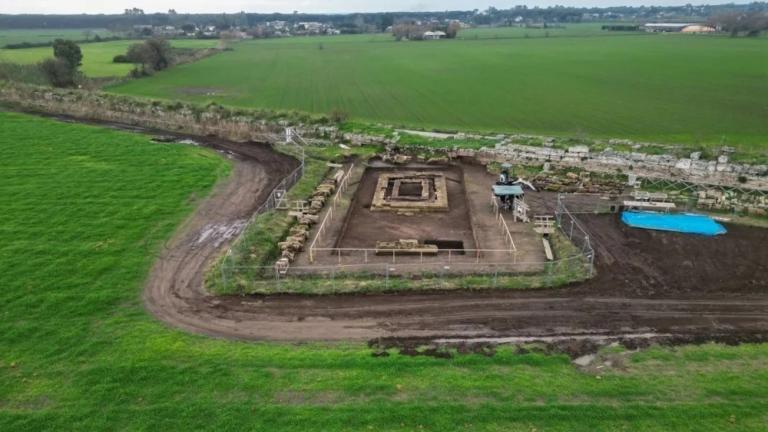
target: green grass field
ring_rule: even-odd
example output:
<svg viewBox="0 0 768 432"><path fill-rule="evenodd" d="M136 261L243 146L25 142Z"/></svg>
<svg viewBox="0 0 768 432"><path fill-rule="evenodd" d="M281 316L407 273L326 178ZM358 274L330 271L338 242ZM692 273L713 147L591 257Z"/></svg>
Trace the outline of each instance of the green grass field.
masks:
<svg viewBox="0 0 768 432"><path fill-rule="evenodd" d="M127 75L134 65L117 63L113 63L114 56L125 53L130 45L140 41L119 40L106 42L82 44L80 45L83 55L83 65L81 69L87 76L96 78ZM40 48L17 49L0 49L0 62L6 62L26 64L31 64L39 62L46 58L53 56L53 49L49 47L38 47ZM205 48L217 46L218 40L190 40L170 40L172 46L178 48Z"/></svg>
<svg viewBox="0 0 768 432"><path fill-rule="evenodd" d="M87 38L91 38L96 34L102 37L111 36L111 32L105 29L15 29L11 30L5 29L0 29L0 48L9 44L28 43L40 43L52 41L56 39L60 39L83 40L87 39L86 32L91 32Z"/></svg>
<svg viewBox="0 0 768 432"><path fill-rule="evenodd" d="M142 284L159 248L194 205L229 169L223 159L202 148L151 143L146 137L87 126L66 124L19 114L0 113L0 198L0 269L0 431L87 430L440 431L510 431L709 430L764 431L768 425L768 345L679 347L675 349L656 348L615 359L622 367L606 368L596 374L577 371L564 355L518 354L504 348L494 356L459 355L451 359L400 356L374 357L364 344L310 345L233 342L189 335L160 324L144 311L140 299Z"/></svg>
<svg viewBox="0 0 768 432"><path fill-rule="evenodd" d="M766 96L768 92L768 40L686 35L593 35L596 29L571 30L570 36L525 38L514 36L527 29L473 29L487 37L491 31L508 32L506 39L480 38L475 41L467 31L466 40L419 42L395 42L388 38L367 35L318 38L298 38L240 43L233 51L149 77L110 88L112 92L161 98L217 102L236 106L302 110L324 114L338 108L348 111L355 120L382 122L431 128L628 138L658 142L718 145L722 143L752 148L764 145L768 130Z"/></svg>

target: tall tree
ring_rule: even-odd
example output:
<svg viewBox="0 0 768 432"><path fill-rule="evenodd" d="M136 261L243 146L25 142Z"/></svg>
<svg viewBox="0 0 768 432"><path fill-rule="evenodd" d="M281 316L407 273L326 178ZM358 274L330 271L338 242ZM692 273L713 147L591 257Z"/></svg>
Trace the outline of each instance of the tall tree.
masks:
<svg viewBox="0 0 768 432"><path fill-rule="evenodd" d="M39 68L46 77L51 85L58 87L67 87L75 85L77 79L79 74L78 69L82 62L83 56L79 46L73 41L58 39L53 42L53 49L54 57L45 60L39 64Z"/></svg>
<svg viewBox="0 0 768 432"><path fill-rule="evenodd" d="M165 69L172 64L172 52L171 47L167 40L159 38L151 38L142 43L131 45L128 50L127 55L128 59L132 62L141 65L142 69L142 73L147 74Z"/></svg>
<svg viewBox="0 0 768 432"><path fill-rule="evenodd" d="M76 70L82 63L83 56L80 47L74 42L70 40L56 39L53 44L54 57L67 62L71 69Z"/></svg>

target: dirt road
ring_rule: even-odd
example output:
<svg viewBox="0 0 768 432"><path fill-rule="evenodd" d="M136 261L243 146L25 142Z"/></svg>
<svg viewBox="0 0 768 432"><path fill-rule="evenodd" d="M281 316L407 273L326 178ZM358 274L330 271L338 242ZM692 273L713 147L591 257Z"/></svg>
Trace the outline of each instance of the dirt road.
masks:
<svg viewBox="0 0 768 432"><path fill-rule="evenodd" d="M219 337L255 340L308 341L374 340L379 338L476 339L523 337L560 337L647 334L664 334L700 336L721 335L746 339L768 335L768 230L730 225L728 234L715 239L630 229L620 224L616 216L589 216L581 220L595 236L598 276L583 284L553 290L462 292L311 297L287 295L276 296L220 297L208 295L203 288L204 270L242 228L244 222L282 176L295 166L294 162L260 145L217 143L212 144L233 153L235 167L232 176L204 202L163 251L148 280L144 296L147 309L164 322L189 331Z"/></svg>

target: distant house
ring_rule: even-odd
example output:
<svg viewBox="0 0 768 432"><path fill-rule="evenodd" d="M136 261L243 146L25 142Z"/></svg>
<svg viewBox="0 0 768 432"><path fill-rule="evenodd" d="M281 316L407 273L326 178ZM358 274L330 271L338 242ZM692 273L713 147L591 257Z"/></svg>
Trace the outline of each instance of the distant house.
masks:
<svg viewBox="0 0 768 432"><path fill-rule="evenodd" d="M648 23L642 26L643 29L648 32L671 32L694 33L708 33L717 31L714 27L703 24L693 23Z"/></svg>
<svg viewBox="0 0 768 432"><path fill-rule="evenodd" d="M433 40L442 39L446 37L448 35L444 32L440 31L428 31L423 33L423 39L426 40Z"/></svg>
<svg viewBox="0 0 768 432"><path fill-rule="evenodd" d="M203 28L202 33L204 36L209 37L213 37L218 36L219 33L215 25L208 25Z"/></svg>
<svg viewBox="0 0 768 432"><path fill-rule="evenodd" d="M642 26L645 31L650 32L681 32L685 28L690 26L697 25L692 23L648 23Z"/></svg>
<svg viewBox="0 0 768 432"><path fill-rule="evenodd" d="M154 28L153 31L154 34L166 37L171 37L179 35L184 34L183 30L178 29L174 26L167 25L165 26L159 26Z"/></svg>

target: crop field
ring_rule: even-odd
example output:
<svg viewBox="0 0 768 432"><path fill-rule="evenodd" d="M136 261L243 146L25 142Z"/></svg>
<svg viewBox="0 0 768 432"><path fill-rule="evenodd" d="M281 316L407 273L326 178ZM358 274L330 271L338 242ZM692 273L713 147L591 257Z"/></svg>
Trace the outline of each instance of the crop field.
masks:
<svg viewBox="0 0 768 432"><path fill-rule="evenodd" d="M146 78L111 87L112 92L158 98L216 102L243 107L260 107L326 113L339 109L349 112L353 119L430 128L627 138L656 142L740 146L754 150L768 137L765 96L768 92L768 40L686 35L608 34L589 36L598 30L587 28L557 37L520 37L520 33L531 29L503 29L506 38L493 39L494 28L474 30L477 40L467 31L467 39L424 42L399 42L370 35L254 41L238 44L236 50Z"/></svg>
<svg viewBox="0 0 768 432"><path fill-rule="evenodd" d="M460 39L472 40L477 39L525 38L554 37L602 36L619 36L645 34L637 31L606 31L601 28L604 23L580 23L560 26L539 27L535 26L527 27L480 27L463 30L456 36Z"/></svg>
<svg viewBox="0 0 768 432"><path fill-rule="evenodd" d="M97 34L102 37L110 36L111 32L105 29L24 29L0 30L0 48L9 44L28 43L39 43L52 41L59 38L64 39L81 40L86 39L86 32L91 32L87 37L92 37Z"/></svg>
<svg viewBox="0 0 768 432"><path fill-rule="evenodd" d="M88 77L97 77L124 76L135 66L131 64L114 63L113 59L116 55L125 53L130 45L140 41L121 40L107 42L80 44L83 55L83 65L81 69ZM51 47L39 47L37 48L13 49L0 49L0 61L5 62L28 64L36 63L54 55ZM171 46L178 48L202 48L215 47L219 42L215 40L171 40Z"/></svg>
<svg viewBox="0 0 768 432"><path fill-rule="evenodd" d="M283 430L287 431L432 430L588 431L601 430L766 430L768 344L747 344L731 347L712 345L649 349L632 354L613 347L599 354L613 366L583 371L573 367L566 355L549 355L534 349L524 354L501 348L494 355L462 354L447 358L402 355L372 356L372 350L361 344L306 344L246 343L194 336L163 326L145 312L139 295L153 260L176 226L230 169L224 159L204 148L150 142L148 137L89 126L66 124L20 114L0 113L1 202L0 257L0 430Z"/></svg>

